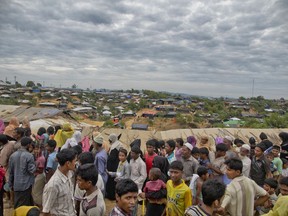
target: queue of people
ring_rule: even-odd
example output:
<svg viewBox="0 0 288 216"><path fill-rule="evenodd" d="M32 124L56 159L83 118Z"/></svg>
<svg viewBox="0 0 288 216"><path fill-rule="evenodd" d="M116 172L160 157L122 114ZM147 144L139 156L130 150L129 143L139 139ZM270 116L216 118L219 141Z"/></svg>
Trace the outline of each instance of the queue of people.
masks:
<svg viewBox="0 0 288 216"><path fill-rule="evenodd" d="M181 138L162 140L150 139L141 148L141 140L134 140L128 149L119 139L121 135L110 134L108 138L109 146L105 148L103 135L98 130L86 132L74 130L68 122L59 127L39 128L37 134L32 134L27 117L21 123L14 117L0 135L0 185L1 189L0 196L0 215L3 215L3 200L14 208L14 215L55 215L84 216L88 215L135 216L140 214L150 216L164 215L171 216L185 215L190 216L213 215L269 215L288 215L288 209L287 205L288 197L288 133L282 131L279 135L283 143L272 143L264 133L260 133L260 141L256 144L256 137L251 137L248 144L239 139L234 140L231 136L219 137L212 142L209 136L203 135L199 141L193 136L187 137L185 141ZM109 211L106 207L105 198L116 201L115 207Z"/></svg>

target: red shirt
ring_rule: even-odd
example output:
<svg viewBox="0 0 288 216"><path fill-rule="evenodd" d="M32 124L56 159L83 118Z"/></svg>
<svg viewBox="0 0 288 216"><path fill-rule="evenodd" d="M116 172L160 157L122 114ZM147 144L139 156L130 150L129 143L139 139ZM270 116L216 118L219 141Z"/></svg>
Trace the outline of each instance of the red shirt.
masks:
<svg viewBox="0 0 288 216"><path fill-rule="evenodd" d="M146 169L147 173L147 177L148 177L150 169L152 168L152 163L155 156L157 156L157 154L155 153L152 155L148 155L150 154L146 153L144 159L145 157Z"/></svg>

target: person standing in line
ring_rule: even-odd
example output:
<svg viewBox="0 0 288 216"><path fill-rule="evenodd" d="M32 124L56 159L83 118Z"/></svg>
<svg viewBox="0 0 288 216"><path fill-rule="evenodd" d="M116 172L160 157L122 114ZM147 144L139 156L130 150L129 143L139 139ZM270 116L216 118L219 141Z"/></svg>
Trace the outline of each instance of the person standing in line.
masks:
<svg viewBox="0 0 288 216"><path fill-rule="evenodd" d="M175 216L184 215L185 209L192 205L192 196L190 188L187 186L182 178L184 168L182 162L178 161L175 161L170 164L170 166L169 170L171 179L169 180L168 181L166 185L167 189L167 194L166 215L168 216Z"/></svg>
<svg viewBox="0 0 288 216"><path fill-rule="evenodd" d="M119 141L117 136L115 136L117 135L113 133L109 135L109 141L110 145L111 145L108 153L107 164L107 170L108 170L112 172L116 172L119 164L119 156L118 158L120 148L123 147L122 143ZM116 187L115 177L109 176L108 177L108 178L106 186L106 195L105 193L106 198L110 199L111 200L115 200L115 185ZM106 175L107 174L106 172L106 168L105 171Z"/></svg>
<svg viewBox="0 0 288 216"><path fill-rule="evenodd" d="M75 150L71 149L62 149L56 156L57 159L60 166L57 169L44 188L43 199L43 204L42 215L45 216L57 215L66 216L76 216L73 193L74 193L74 186L71 180L73 176L72 170L74 172L77 158Z"/></svg>
<svg viewBox="0 0 288 216"><path fill-rule="evenodd" d="M243 168L242 172L244 176L249 177L250 173L251 165L251 160L248 156L250 152L251 149L249 145L247 144L243 144L240 148L239 158L240 158L243 164Z"/></svg>
<svg viewBox="0 0 288 216"><path fill-rule="evenodd" d="M259 186L252 180L242 175L243 164L241 160L237 158L231 158L224 162L227 166L227 170L226 172L229 179L232 179L231 183L227 187L223 200L221 204L221 208L216 211L223 214L226 210L228 215L235 216L245 215L250 216L254 215L254 208L263 204L269 199L269 195L264 189Z"/></svg>
<svg viewBox="0 0 288 216"><path fill-rule="evenodd" d="M192 152L193 146L189 143L185 143L182 148L182 157L181 161L184 167L183 170L183 177L187 185L189 185L191 177L193 176L193 174L197 173L198 165L199 167L199 163L191 154L191 150Z"/></svg>
<svg viewBox="0 0 288 216"><path fill-rule="evenodd" d="M172 140L167 140L165 144L166 156L167 160L168 159L170 165L173 161L176 161L176 158L174 152L176 145L175 141L171 139Z"/></svg>
<svg viewBox="0 0 288 216"><path fill-rule="evenodd" d="M33 206L34 204L32 196L32 187L35 179L34 174L36 170L36 165L34 160L34 156L28 151L32 144L32 139L27 137L21 138L21 147L15 152L11 155L9 161L9 185L13 192L14 190L14 207L15 209L21 206Z"/></svg>

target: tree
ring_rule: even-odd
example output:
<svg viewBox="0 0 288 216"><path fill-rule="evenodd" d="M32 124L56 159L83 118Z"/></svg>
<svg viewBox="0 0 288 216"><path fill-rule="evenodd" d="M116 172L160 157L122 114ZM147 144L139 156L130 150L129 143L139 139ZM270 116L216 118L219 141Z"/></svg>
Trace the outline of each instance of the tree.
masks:
<svg viewBox="0 0 288 216"><path fill-rule="evenodd" d="M15 87L18 88L22 87L22 85L18 82L16 80Z"/></svg>
<svg viewBox="0 0 288 216"><path fill-rule="evenodd" d="M76 83L75 85L74 83L72 86L72 89L76 89L77 87Z"/></svg>
<svg viewBox="0 0 288 216"><path fill-rule="evenodd" d="M27 81L26 86L27 87L34 87L35 85L36 84L32 81Z"/></svg>
<svg viewBox="0 0 288 216"><path fill-rule="evenodd" d="M42 87L41 83L37 83L37 85L36 83L37 87Z"/></svg>

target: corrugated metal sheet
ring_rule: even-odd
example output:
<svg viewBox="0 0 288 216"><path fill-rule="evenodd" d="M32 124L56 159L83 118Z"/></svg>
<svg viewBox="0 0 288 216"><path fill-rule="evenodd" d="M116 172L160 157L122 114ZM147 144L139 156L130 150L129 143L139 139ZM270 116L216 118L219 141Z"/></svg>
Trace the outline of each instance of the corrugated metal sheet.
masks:
<svg viewBox="0 0 288 216"><path fill-rule="evenodd" d="M34 107L16 106L0 105L0 118L2 118L5 122L9 122L12 117L16 116L20 122L24 119L25 116L27 116L29 120L34 120L39 119L52 117L62 113L62 111L58 109L54 108L40 108Z"/></svg>

